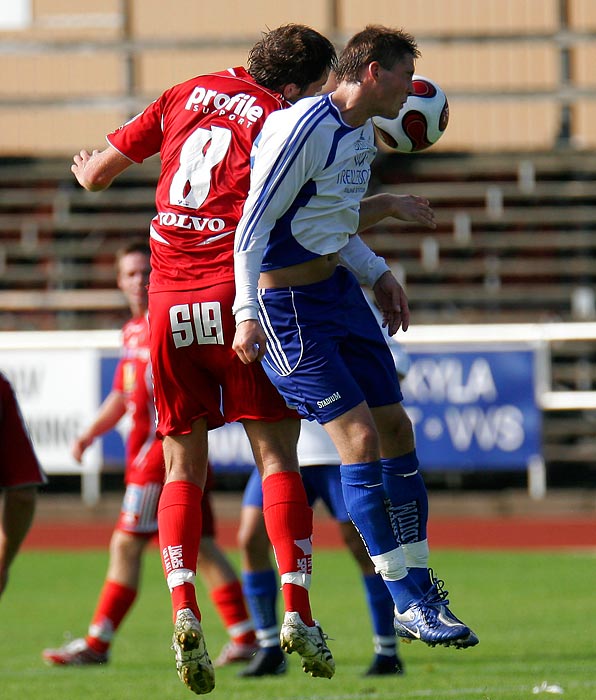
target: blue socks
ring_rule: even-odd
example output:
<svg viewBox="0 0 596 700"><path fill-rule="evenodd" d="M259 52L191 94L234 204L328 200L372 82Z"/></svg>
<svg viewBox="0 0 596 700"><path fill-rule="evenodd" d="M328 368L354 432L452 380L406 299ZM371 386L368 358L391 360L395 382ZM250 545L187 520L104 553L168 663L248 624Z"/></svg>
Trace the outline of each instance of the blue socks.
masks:
<svg viewBox="0 0 596 700"><path fill-rule="evenodd" d="M363 576L367 603L372 623L374 635L381 637L388 637L394 639L395 635L393 624L394 611L393 613L394 602L383 579L377 574ZM395 642L393 642L393 647L395 650Z"/></svg>
<svg viewBox="0 0 596 700"><path fill-rule="evenodd" d="M347 510L352 521L361 535L371 556L388 552L394 550L398 546L387 510L383 480L381 461L376 462L346 465L340 467L343 494Z"/></svg>
<svg viewBox="0 0 596 700"><path fill-rule="evenodd" d="M390 511L391 521L398 541L402 544L417 542L427 539L428 503L428 495L422 476L418 470L418 461L415 450L398 458L382 459L382 478L385 491L390 502Z"/></svg>
<svg viewBox="0 0 596 700"><path fill-rule="evenodd" d="M278 626L276 604L278 588L277 577L273 569L255 572L242 572L242 578L243 590L248 608L256 630L264 630Z"/></svg>

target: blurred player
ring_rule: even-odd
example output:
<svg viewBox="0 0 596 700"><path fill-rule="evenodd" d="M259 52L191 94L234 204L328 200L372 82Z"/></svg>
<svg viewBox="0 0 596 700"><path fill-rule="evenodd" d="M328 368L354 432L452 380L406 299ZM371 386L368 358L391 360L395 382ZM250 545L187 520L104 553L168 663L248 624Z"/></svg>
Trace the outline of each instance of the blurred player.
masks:
<svg viewBox="0 0 596 700"><path fill-rule="evenodd" d="M236 235L235 267L237 294L234 305L237 328L234 347L243 361L250 364L262 359L265 370L284 398L304 416L324 425L342 460L341 477L346 507L395 603L396 633L408 640L419 639L430 645L465 647L479 643L477 637L448 607L447 593L428 567L429 552L427 539L428 497L418 465L412 425L401 403L403 398L390 352L381 331L364 298L359 282L371 286L390 336L409 327L408 298L382 258L375 255L356 234L387 216L416 221L434 228L434 216L428 202L420 198L409 199L410 209L403 210L403 200L385 193L363 199L370 177L370 165L376 153L372 116L396 117L411 91L415 60L419 54L415 40L407 33L372 25L352 38L342 52L336 70L337 87L332 93L303 101L268 118L252 158L251 187Z"/></svg>
<svg viewBox="0 0 596 700"><path fill-rule="evenodd" d="M0 488L3 493L3 501L0 525L0 597L8 582L9 570L31 526L35 510L38 487L46 483L47 479L38 461L11 384L5 375L0 372Z"/></svg>
<svg viewBox="0 0 596 700"><path fill-rule="evenodd" d="M231 348L235 325L231 310L234 295L233 238L250 182L249 154L267 115L305 96L316 94L322 88L337 57L330 41L307 26L291 24L269 31L250 50L247 69L239 67L191 79L167 90L143 112L107 137L109 145L105 150L75 154L72 171L81 185L91 191L106 189L125 168L160 153L161 171L156 191L157 213L150 225L152 271L149 290L150 342L159 435L162 439L167 476L158 509L159 539L164 571L171 594L174 629L172 642L179 678L198 695L211 692L216 682L205 642L195 588L196 562L201 534L201 503L207 472L208 430L236 420L244 424L263 480L265 518L278 563L288 620L281 628L285 646L301 655L304 671L316 676L332 677L335 665L320 628L313 619L308 592L312 562L311 544L312 518L299 472L295 448L300 422L269 382L259 364L246 369Z"/></svg>
<svg viewBox="0 0 596 700"><path fill-rule="evenodd" d="M360 569L373 630L374 659L365 674L371 676L403 673L403 664L397 653L395 632L393 624L393 600L382 579L376 572L361 538L349 518L342 493L339 456L329 436L317 423L304 420L302 425L298 448L298 458L310 505L322 500L332 517L337 520L342 537ZM262 517L262 490L255 470L251 475L244 492L238 538L242 556L242 573L244 594L255 626L260 649L238 676L251 677L280 674L286 671L286 659L279 645L277 614L277 580L269 555L269 544ZM400 345L391 339L390 345L400 379L405 376L410 362L407 354Z"/></svg>
<svg viewBox="0 0 596 700"><path fill-rule="evenodd" d="M150 251L146 243L140 242L127 245L117 253L117 283L127 300L132 316L122 330L123 352L115 373L112 390L102 404L93 423L74 442L72 450L74 458L80 463L86 449L99 437L115 427L127 413L130 420L130 431L126 441L125 493L119 518L111 538L109 563L105 581L86 637L75 639L59 648L43 650L42 656L47 663L57 665L93 665L107 662L113 637L136 599L140 581L142 557L148 543L157 531L157 503L162 490L165 471L161 442L155 437L155 421L149 357L147 311L147 287L150 270ZM204 524L198 562L213 601L232 639L222 652L221 664L249 659L256 649L254 631L245 606L240 583L230 563L215 542L215 526L208 490L203 498Z"/></svg>

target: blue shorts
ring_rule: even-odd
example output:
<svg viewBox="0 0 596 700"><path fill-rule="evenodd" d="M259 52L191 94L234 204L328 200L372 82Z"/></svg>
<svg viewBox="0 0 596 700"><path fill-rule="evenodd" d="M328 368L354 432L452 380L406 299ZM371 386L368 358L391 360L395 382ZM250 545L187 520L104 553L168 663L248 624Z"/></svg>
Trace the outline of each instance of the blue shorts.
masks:
<svg viewBox="0 0 596 700"><path fill-rule="evenodd" d="M393 358L379 325L354 275L340 265L331 277L315 284L259 291L260 309L260 320L267 337L267 352L263 361L265 371L289 406L297 409L302 416L323 424L345 413L365 400L371 408L401 402L403 398Z"/></svg>
<svg viewBox="0 0 596 700"><path fill-rule="evenodd" d="M309 504L311 508L318 500L322 500L331 516L339 522L346 522L350 520L344 501L341 483L339 465L321 465L301 468L301 473ZM258 470L254 469L250 476L244 491L242 502L242 506L252 506L262 509L263 504L262 487L261 479Z"/></svg>

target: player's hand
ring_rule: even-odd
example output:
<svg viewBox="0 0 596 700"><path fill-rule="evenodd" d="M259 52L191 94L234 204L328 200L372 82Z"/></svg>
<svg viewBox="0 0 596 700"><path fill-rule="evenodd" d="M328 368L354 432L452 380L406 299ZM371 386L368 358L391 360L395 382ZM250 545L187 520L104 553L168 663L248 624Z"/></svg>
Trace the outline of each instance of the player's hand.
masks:
<svg viewBox="0 0 596 700"><path fill-rule="evenodd" d="M89 161L95 156L99 155L99 150L95 149L91 154L86 150L82 149L78 154L73 155L73 164L71 167L71 171L74 175L79 183L84 187L87 185L85 177L85 169Z"/></svg>
<svg viewBox="0 0 596 700"><path fill-rule="evenodd" d="M80 437L74 440L71 450L71 453L76 462L81 464L83 455L86 449L92 444L93 440L88 438Z"/></svg>
<svg viewBox="0 0 596 700"><path fill-rule="evenodd" d="M432 229L436 229L435 216L434 212L428 200L422 197L415 195L403 194L405 195L391 195L392 199L392 207L394 211L393 217L404 221L418 223Z"/></svg>
<svg viewBox="0 0 596 700"><path fill-rule="evenodd" d="M408 300L406 295L402 287L390 271L387 271L379 278L373 287L375 299L383 318L383 327L387 328L389 336L393 336L401 327L404 332L408 329L410 320L410 314Z"/></svg>
<svg viewBox="0 0 596 700"><path fill-rule="evenodd" d="M244 364L249 364L255 361L260 361L264 356L266 349L266 337L260 324L257 320L247 320L240 323L237 327L232 347Z"/></svg>

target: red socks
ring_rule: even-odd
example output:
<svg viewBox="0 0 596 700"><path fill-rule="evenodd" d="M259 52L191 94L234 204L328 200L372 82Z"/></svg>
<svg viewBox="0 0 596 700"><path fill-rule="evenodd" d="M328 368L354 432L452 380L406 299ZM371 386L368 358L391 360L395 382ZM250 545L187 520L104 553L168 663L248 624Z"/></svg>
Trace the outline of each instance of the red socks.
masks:
<svg viewBox="0 0 596 700"><path fill-rule="evenodd" d="M174 621L178 610L189 607L198 619L201 619L197 601L194 580L202 527L202 489L192 483L183 481L174 481L165 484L160 498L158 512L159 542L164 572L171 592Z"/></svg>
<svg viewBox="0 0 596 700"><path fill-rule="evenodd" d="M114 633L133 604L136 598L137 590L125 586L113 581L106 580L102 589L86 640L90 648L100 653L105 653L109 647Z"/></svg>
<svg viewBox="0 0 596 700"><path fill-rule="evenodd" d="M244 599L241 585L239 581L234 581L213 589L210 593L211 598L232 640L240 644L254 644L256 640L253 624L248 613Z"/></svg>
<svg viewBox="0 0 596 700"><path fill-rule="evenodd" d="M267 532L274 550L280 576L282 577L282 591L286 611L297 611L305 625L312 626L313 622L310 606L308 590L312 568L312 541L313 517L312 510L308 504L301 476L296 472L280 472L268 476L263 482L263 511Z"/></svg>

